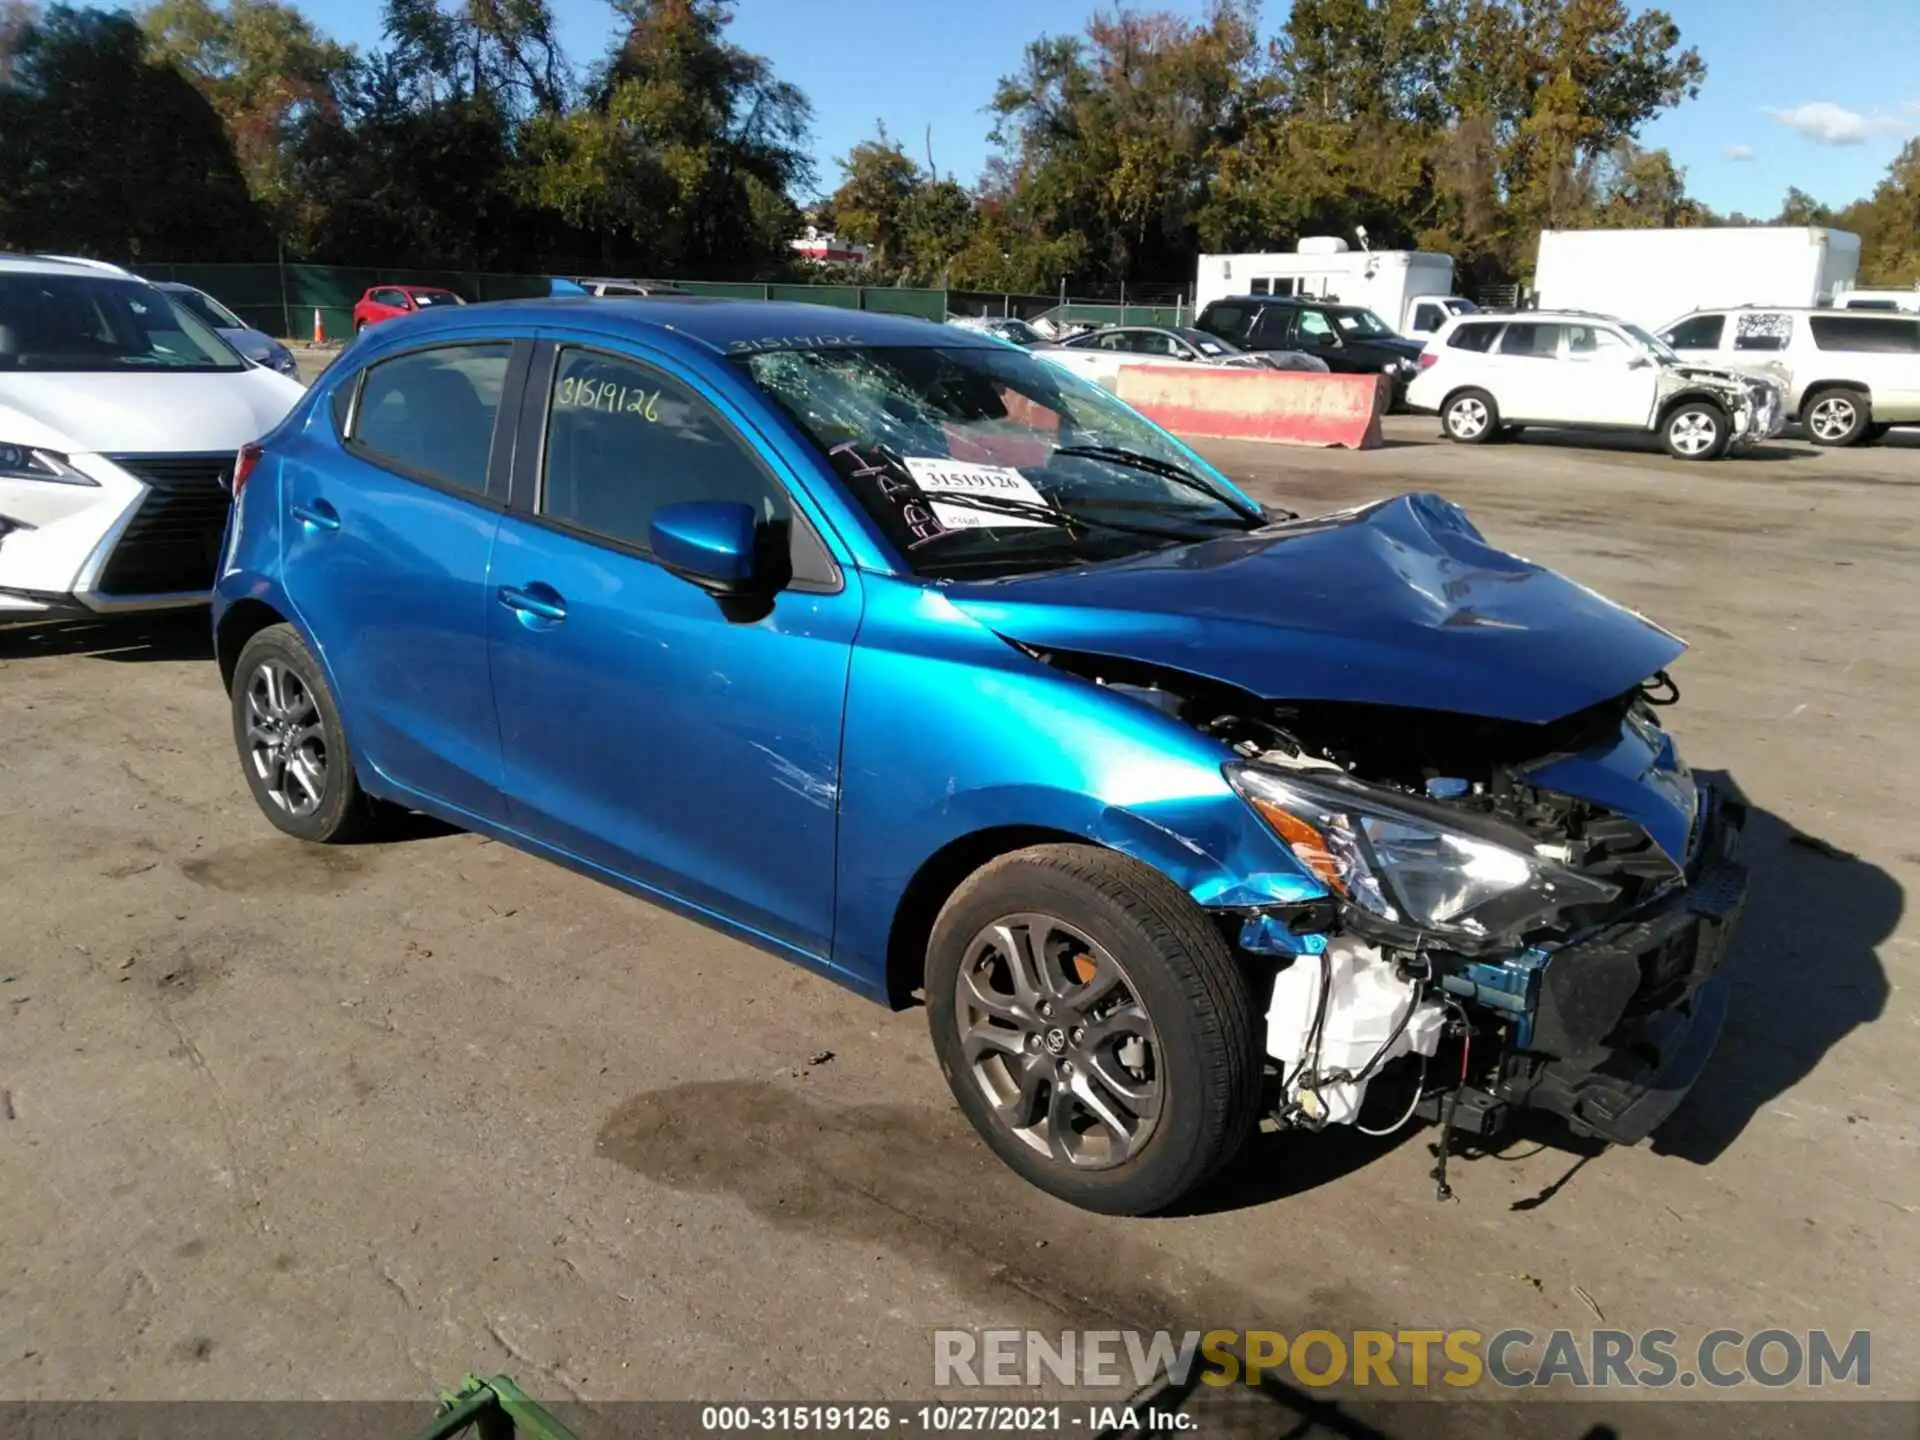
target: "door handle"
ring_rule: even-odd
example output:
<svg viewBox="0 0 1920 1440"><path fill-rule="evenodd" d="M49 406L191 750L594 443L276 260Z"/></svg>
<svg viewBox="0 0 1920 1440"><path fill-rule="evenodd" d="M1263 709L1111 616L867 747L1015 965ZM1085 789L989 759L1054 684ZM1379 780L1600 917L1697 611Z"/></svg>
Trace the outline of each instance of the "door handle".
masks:
<svg viewBox="0 0 1920 1440"><path fill-rule="evenodd" d="M291 506L291 515L311 529L331 532L340 530L341 522L336 510L325 500L316 500L310 505L296 503Z"/></svg>
<svg viewBox="0 0 1920 1440"><path fill-rule="evenodd" d="M526 587L502 586L498 593L498 603L530 620L538 620L557 624L566 618L567 610L563 597L549 586L537 582Z"/></svg>

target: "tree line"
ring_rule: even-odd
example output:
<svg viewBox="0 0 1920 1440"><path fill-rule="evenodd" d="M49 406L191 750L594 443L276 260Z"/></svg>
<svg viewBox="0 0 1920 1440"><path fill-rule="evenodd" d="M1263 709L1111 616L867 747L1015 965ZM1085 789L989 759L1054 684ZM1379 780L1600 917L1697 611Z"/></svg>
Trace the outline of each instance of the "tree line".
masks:
<svg viewBox="0 0 1920 1440"><path fill-rule="evenodd" d="M1670 154L1638 143L1648 121L1697 94L1707 67L1667 14L1612 0L1296 0L1276 32L1263 32L1257 0L1220 0L1201 21L1127 10L1095 16L1080 34L1036 38L987 99L995 153L972 185L921 160L883 127L818 176L811 159L808 97L729 37L728 0L611 0L621 22L609 52L583 65L562 53L547 0L386 0L382 42L364 54L339 44L283 0L161 0L139 13L0 0L0 245L135 260L308 260L347 264L773 278L805 271L786 244L805 218L871 248L857 281L1022 290L1190 278L1197 252L1287 248L1303 234L1366 232L1375 248L1416 247L1455 255L1464 287L1526 278L1541 228L1731 224L1691 197ZM1905 285L1920 275L1920 141L1904 149L1874 193L1835 213L1792 190L1778 221L1838 225L1863 235L1863 280Z"/></svg>

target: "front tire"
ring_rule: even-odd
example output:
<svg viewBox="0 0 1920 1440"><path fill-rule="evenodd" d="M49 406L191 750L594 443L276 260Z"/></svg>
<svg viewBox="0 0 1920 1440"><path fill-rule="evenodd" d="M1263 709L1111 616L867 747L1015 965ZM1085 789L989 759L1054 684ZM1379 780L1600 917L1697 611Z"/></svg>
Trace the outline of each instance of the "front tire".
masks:
<svg viewBox="0 0 1920 1440"><path fill-rule="evenodd" d="M369 837L385 817L384 807L363 792L355 774L338 709L319 664L293 626L282 623L261 630L248 641L237 659L232 694L232 719L235 742L250 791L265 816L284 833L315 843L345 843Z"/></svg>
<svg viewBox="0 0 1920 1440"><path fill-rule="evenodd" d="M1853 445L1865 438L1872 421L1867 397L1856 391L1841 389L1816 390L1808 399L1803 410L1803 424L1812 443L1819 446L1844 447Z"/></svg>
<svg viewBox="0 0 1920 1440"><path fill-rule="evenodd" d="M1674 408L1661 423L1661 442L1669 455L1681 460L1700 461L1717 459L1726 451L1731 439L1731 424L1724 411L1709 402L1691 401Z"/></svg>
<svg viewBox="0 0 1920 1440"><path fill-rule="evenodd" d="M1486 444L1499 434L1500 424L1497 407L1491 395L1482 390L1468 389L1450 397L1441 413L1443 429L1449 438L1458 444Z"/></svg>
<svg viewBox="0 0 1920 1440"><path fill-rule="evenodd" d="M1037 1187L1080 1207L1108 1214L1139 1215L1165 1210L1190 1193L1234 1157L1257 1121L1261 1058L1247 982L1223 938L1189 897L1162 874L1128 857L1088 845L1045 845L1002 856L975 873L951 896L932 929L925 982L931 1034L938 1061L963 1112L999 1158Z"/></svg>

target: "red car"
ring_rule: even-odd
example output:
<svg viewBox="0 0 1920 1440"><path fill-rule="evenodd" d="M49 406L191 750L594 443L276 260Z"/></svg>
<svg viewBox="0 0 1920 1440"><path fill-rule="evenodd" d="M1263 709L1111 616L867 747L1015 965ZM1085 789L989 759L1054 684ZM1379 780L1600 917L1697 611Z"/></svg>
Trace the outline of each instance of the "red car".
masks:
<svg viewBox="0 0 1920 1440"><path fill-rule="evenodd" d="M354 329L356 333L373 324L403 315L432 308L466 303L458 294L444 288L402 285L387 285L370 287L353 307Z"/></svg>

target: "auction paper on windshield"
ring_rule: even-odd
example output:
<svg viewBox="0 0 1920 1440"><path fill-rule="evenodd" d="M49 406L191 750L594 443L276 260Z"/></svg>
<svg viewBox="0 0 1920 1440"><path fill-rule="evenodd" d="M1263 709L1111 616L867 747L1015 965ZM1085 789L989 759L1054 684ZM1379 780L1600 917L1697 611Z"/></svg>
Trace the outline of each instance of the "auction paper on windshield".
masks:
<svg viewBox="0 0 1920 1440"><path fill-rule="evenodd" d="M941 523L949 529L997 528L1047 528L1050 522L1041 519L1009 515L956 503L941 503L944 495L963 502L968 495L993 497L1053 508L1050 501L1014 467L966 463L942 457L907 456L902 458L916 485L928 496Z"/></svg>

